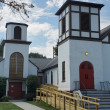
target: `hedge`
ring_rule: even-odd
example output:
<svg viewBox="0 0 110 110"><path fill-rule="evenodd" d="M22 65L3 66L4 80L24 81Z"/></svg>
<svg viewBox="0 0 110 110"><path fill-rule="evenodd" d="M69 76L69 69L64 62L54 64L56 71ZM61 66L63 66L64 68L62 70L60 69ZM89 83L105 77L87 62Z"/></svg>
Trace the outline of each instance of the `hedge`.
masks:
<svg viewBox="0 0 110 110"><path fill-rule="evenodd" d="M2 77L0 77L0 98L3 97L6 93L6 78Z"/></svg>

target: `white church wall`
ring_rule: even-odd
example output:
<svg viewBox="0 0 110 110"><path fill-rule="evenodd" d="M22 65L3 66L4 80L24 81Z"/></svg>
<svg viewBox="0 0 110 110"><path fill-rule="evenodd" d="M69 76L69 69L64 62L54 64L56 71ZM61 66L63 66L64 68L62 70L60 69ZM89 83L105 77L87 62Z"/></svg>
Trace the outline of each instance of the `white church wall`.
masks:
<svg viewBox="0 0 110 110"><path fill-rule="evenodd" d="M17 26L21 27L21 32L22 30L21 35L21 40L26 41L27 41L27 26L20 25L12 24L8 24L7 29L7 40L11 40L14 39L14 28Z"/></svg>
<svg viewBox="0 0 110 110"><path fill-rule="evenodd" d="M69 56L70 58L69 53L69 41L65 41L67 42L63 43L63 45L59 45L58 48L58 68L59 78L59 82L58 86L60 90L64 90L69 91L70 89L70 65ZM62 62L64 62L65 60L65 82L62 82Z"/></svg>
<svg viewBox="0 0 110 110"><path fill-rule="evenodd" d="M110 44L102 44L102 48L103 62L103 69L104 67L103 72L104 81L109 81L110 83Z"/></svg>
<svg viewBox="0 0 110 110"><path fill-rule="evenodd" d="M71 90L73 90L75 88L74 81L80 81L79 76L79 67L81 63L85 61L89 61L93 66L94 70L94 85L95 89L100 89L100 82L103 81L103 72L102 57L101 42L85 41L75 40L71 40L70 43L70 71L71 75L70 73L71 78L70 76ZM85 56L85 52L88 52L88 56Z"/></svg>
<svg viewBox="0 0 110 110"><path fill-rule="evenodd" d="M53 85L58 85L58 67L55 67L55 68L45 71L45 72L47 75L47 84L51 84L51 71L53 74Z"/></svg>
<svg viewBox="0 0 110 110"><path fill-rule="evenodd" d="M36 75L37 76L38 72L37 74L38 68L29 61L28 62L28 75Z"/></svg>
<svg viewBox="0 0 110 110"><path fill-rule="evenodd" d="M15 52L18 52L22 54L24 58L24 65L23 74L23 78L27 78L28 74L28 57L29 49L29 45L22 44L18 44L14 45L16 44L6 43L4 47L5 49L3 58L4 57L5 58L4 65L4 74L7 79L9 76L9 72L10 58L11 54Z"/></svg>
<svg viewBox="0 0 110 110"><path fill-rule="evenodd" d="M108 37L109 36L105 37L102 41L108 42Z"/></svg>
<svg viewBox="0 0 110 110"><path fill-rule="evenodd" d="M4 77L4 61L3 59L0 63L0 77Z"/></svg>

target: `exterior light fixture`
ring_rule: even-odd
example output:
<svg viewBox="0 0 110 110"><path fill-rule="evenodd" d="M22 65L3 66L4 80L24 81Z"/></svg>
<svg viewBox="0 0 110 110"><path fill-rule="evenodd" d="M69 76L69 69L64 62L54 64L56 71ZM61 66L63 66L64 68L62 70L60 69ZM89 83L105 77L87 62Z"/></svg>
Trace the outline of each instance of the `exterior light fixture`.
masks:
<svg viewBox="0 0 110 110"><path fill-rule="evenodd" d="M85 55L88 56L88 52L85 52Z"/></svg>

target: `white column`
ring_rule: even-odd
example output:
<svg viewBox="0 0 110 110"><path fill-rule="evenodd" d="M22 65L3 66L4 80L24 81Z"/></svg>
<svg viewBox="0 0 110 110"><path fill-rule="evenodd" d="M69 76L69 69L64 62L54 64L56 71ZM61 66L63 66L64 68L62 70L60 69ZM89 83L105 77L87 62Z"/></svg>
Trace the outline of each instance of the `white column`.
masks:
<svg viewBox="0 0 110 110"><path fill-rule="evenodd" d="M9 83L7 78L6 83L6 96L8 96L8 91Z"/></svg>

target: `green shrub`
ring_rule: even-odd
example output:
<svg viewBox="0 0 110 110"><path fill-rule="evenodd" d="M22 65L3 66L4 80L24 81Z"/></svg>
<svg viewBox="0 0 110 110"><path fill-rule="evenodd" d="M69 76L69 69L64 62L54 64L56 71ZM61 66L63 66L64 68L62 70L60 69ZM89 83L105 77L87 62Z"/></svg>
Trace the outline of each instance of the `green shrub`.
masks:
<svg viewBox="0 0 110 110"><path fill-rule="evenodd" d="M28 76L27 81L27 91L28 93L32 93L36 94L36 88L38 88L40 86L39 83L37 76L33 75L29 75L31 76Z"/></svg>
<svg viewBox="0 0 110 110"><path fill-rule="evenodd" d="M2 102L8 102L10 98L11 97L5 96L4 95L1 99Z"/></svg>
<svg viewBox="0 0 110 110"><path fill-rule="evenodd" d="M6 93L6 78L2 77L0 77L0 98L3 97Z"/></svg>
<svg viewBox="0 0 110 110"><path fill-rule="evenodd" d="M35 93L28 93L26 96L26 100L28 101L32 101L33 99L34 97L35 99L36 95Z"/></svg>

